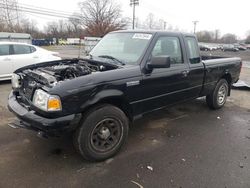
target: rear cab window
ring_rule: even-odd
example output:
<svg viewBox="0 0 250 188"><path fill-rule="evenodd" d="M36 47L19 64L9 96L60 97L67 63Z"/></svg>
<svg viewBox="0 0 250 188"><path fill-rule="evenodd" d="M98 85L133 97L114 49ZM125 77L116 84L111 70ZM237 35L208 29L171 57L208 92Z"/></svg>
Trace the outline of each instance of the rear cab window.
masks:
<svg viewBox="0 0 250 188"><path fill-rule="evenodd" d="M0 45L0 56L10 55L10 46L6 44L7 45L4 44L2 45Z"/></svg>
<svg viewBox="0 0 250 188"><path fill-rule="evenodd" d="M201 62L200 53L199 54L199 49L197 41L195 37L185 37L185 39L187 46L186 45L189 60L190 64L197 64Z"/></svg>

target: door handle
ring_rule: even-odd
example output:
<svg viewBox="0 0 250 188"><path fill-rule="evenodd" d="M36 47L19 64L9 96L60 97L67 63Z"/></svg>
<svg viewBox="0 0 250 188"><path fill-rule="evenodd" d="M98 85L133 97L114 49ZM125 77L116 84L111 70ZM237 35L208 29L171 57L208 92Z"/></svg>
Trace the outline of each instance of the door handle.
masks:
<svg viewBox="0 0 250 188"><path fill-rule="evenodd" d="M183 77L187 77L189 73L189 70L185 70L181 72L183 76Z"/></svg>
<svg viewBox="0 0 250 188"><path fill-rule="evenodd" d="M33 56L33 58L40 58L37 56Z"/></svg>

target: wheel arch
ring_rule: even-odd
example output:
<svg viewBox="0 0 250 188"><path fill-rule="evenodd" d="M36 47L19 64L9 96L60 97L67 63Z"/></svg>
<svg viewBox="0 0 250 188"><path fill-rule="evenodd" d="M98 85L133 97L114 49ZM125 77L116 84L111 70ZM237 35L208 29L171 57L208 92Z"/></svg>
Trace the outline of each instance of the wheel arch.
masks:
<svg viewBox="0 0 250 188"><path fill-rule="evenodd" d="M231 91L232 77L230 73L226 72L228 73L226 73L219 79L225 79L227 81L229 89L228 87L228 96L230 96L231 92Z"/></svg>
<svg viewBox="0 0 250 188"><path fill-rule="evenodd" d="M129 103L124 95L125 94L121 91L119 90L115 90L111 89L113 90L105 90L98 93L90 100L85 103L81 106L83 115L92 109L97 107L97 108L106 104L109 104L117 107L123 111L130 121L131 123L133 120L133 113Z"/></svg>

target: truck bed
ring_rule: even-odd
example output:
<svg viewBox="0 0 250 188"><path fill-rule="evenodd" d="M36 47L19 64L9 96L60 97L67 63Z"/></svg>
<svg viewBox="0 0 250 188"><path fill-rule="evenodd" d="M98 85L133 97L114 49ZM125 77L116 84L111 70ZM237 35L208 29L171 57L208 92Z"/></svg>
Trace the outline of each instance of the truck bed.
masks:
<svg viewBox="0 0 250 188"><path fill-rule="evenodd" d="M205 70L204 81L203 95L205 95L210 92L214 87L218 80L218 78L220 78L226 75L228 75L230 78L232 84L238 81L240 72L241 70L242 63L241 59L236 57L232 58L215 56L202 56L202 58Z"/></svg>

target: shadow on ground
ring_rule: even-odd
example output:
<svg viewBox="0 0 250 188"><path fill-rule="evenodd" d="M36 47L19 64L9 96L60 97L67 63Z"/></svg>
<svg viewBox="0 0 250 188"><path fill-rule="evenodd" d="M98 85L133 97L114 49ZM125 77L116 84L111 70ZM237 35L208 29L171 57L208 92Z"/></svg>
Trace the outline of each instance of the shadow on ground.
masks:
<svg viewBox="0 0 250 188"><path fill-rule="evenodd" d="M0 129L0 187L121 187L139 187L134 183L138 183L146 187L206 187L205 185L212 187L245 187L250 186L249 177L250 170L249 165L250 151L248 146L250 141L249 109L245 108L240 108L230 101L224 109L216 111L211 111L207 107L203 98L183 104L152 113L137 121L131 127L129 137L127 143L118 155L113 158L101 163L92 163L85 161L75 152L71 140L71 135L66 135L62 138L45 140L38 138L33 132L25 130L9 128L6 124L1 122ZM240 163L243 167L239 167Z"/></svg>

